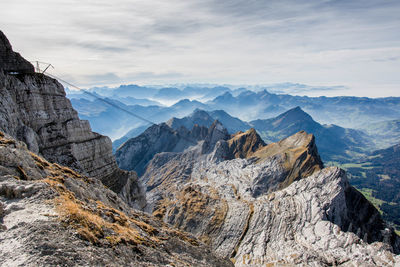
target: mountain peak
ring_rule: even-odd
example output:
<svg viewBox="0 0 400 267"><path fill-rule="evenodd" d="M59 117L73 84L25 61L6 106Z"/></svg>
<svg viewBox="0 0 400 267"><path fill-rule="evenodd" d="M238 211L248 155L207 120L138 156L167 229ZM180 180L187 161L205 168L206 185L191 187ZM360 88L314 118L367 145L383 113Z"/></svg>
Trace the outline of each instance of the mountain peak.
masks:
<svg viewBox="0 0 400 267"><path fill-rule="evenodd" d="M204 110L197 108L190 114L190 116L189 117L193 119L200 119L207 120L211 119L211 117L208 112L207 112Z"/></svg>
<svg viewBox="0 0 400 267"><path fill-rule="evenodd" d="M30 73L34 73L34 68L32 64L26 60L18 53L14 52L11 45L9 41L2 31L0 31L0 69L2 69L6 72Z"/></svg>
<svg viewBox="0 0 400 267"><path fill-rule="evenodd" d="M273 123L274 126L285 124L291 124L297 122L299 122L314 121L310 115L304 111L298 106L296 107L291 109L278 116Z"/></svg>
<svg viewBox="0 0 400 267"><path fill-rule="evenodd" d="M301 131L278 142L270 144L260 149L253 154L261 160L278 155L284 155L282 158L286 167L290 173L286 179L281 184L282 188L287 186L297 179L307 177L319 170L323 169L323 164L319 155L315 142L315 138L313 134L309 134L305 131Z"/></svg>
<svg viewBox="0 0 400 267"><path fill-rule="evenodd" d="M232 158L248 158L252 156L254 152L266 145L253 127L245 132L240 131L233 135L229 141L228 139L229 153Z"/></svg>

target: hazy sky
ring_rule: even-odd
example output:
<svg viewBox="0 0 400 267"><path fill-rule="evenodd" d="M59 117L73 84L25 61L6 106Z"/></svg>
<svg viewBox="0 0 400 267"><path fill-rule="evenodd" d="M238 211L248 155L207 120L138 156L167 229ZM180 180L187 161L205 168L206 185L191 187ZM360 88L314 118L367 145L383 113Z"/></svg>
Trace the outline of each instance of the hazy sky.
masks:
<svg viewBox="0 0 400 267"><path fill-rule="evenodd" d="M0 17L1 29L9 38L15 50L30 60L38 60L51 63L56 67L54 73L81 86L105 85L126 83L149 84L200 82L207 83L250 84L265 84L289 82L329 86L338 85L339 90L325 91L325 94L372 96L400 96L400 1L343 0L339 1L305 1L298 0L286 1L230 0L170 0L166 1L140 0L10 0L1 2Z"/></svg>

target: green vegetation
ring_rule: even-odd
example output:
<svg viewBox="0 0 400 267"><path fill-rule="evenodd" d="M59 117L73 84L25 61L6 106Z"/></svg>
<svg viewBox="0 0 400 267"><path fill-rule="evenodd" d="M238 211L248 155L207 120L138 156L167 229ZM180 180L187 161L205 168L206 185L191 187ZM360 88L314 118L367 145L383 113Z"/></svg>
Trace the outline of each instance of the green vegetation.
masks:
<svg viewBox="0 0 400 267"><path fill-rule="evenodd" d="M379 150L372 153L368 158L364 159L364 162L356 161L349 163L335 165L346 170L350 183L362 192L367 199L379 209L383 216L383 219L387 221L395 227L400 230L400 148L400 144L383 150Z"/></svg>
<svg viewBox="0 0 400 267"><path fill-rule="evenodd" d="M366 162L362 163L349 163L341 164L338 166L346 170L348 170L350 168L360 168L366 170L370 170L374 168L375 167L370 165L373 163L369 162Z"/></svg>
<svg viewBox="0 0 400 267"><path fill-rule="evenodd" d="M367 188L363 188L362 189L358 189L377 209L382 215L383 213L383 212L380 207L381 207L382 204L387 202L380 199L376 198L372 196L374 190Z"/></svg>

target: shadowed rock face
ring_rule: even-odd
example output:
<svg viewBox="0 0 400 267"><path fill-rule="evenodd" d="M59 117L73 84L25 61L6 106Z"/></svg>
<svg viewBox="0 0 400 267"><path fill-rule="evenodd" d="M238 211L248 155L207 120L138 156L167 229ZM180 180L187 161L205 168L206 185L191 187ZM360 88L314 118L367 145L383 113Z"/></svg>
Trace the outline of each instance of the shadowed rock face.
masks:
<svg viewBox="0 0 400 267"><path fill-rule="evenodd" d="M65 96L64 88L55 80L43 74L22 72L16 75L10 75L0 69L0 130L26 143L29 149L35 153L39 153L49 160L72 168L91 177L97 178L114 191L120 194L131 205L144 206L144 197L135 173L123 171L119 169L113 156L111 140L107 137L92 132L88 121L80 120L77 113L72 107L70 102ZM0 45L0 53L13 55L8 42L2 34L3 45ZM17 67L22 59L12 61ZM27 68L22 63L21 68ZM21 57L16 54L16 58Z"/></svg>
<svg viewBox="0 0 400 267"><path fill-rule="evenodd" d="M2 266L200 266L233 266L230 261L216 256L203 244L191 235L177 230L149 215L131 208L114 192L104 187L99 180L86 177L68 168L49 162L28 150L25 144L0 133L0 261Z"/></svg>
<svg viewBox="0 0 400 267"><path fill-rule="evenodd" d="M215 143L213 150L204 150L204 143L179 153L165 153L156 154L141 179L147 186L147 210L157 217L181 229L192 233L205 243L209 244L218 255L231 258L236 266L244 266L255 262L262 265L278 263L295 265L302 264L310 266L350 264L365 264L392 265L400 257L392 255L391 251L399 252L399 237L382 220L379 213L363 196L350 186L344 172L337 168L324 168L315 145L314 137L304 132L300 132L279 142L260 147L259 145L245 146L238 144L257 144L258 138L250 131L227 140L221 139ZM247 153L247 158L238 157L227 161L227 155L232 157L232 144L243 157Z"/></svg>
<svg viewBox="0 0 400 267"><path fill-rule="evenodd" d="M0 69L6 72L32 73L34 72L34 68L33 65L23 58L20 54L13 51L10 43L2 31L0 31Z"/></svg>
<svg viewBox="0 0 400 267"><path fill-rule="evenodd" d="M188 130L183 126L176 130L172 129L167 124L163 123L162 124L149 127L145 132L140 135L125 142L116 152L116 159L120 168L127 170L135 170L139 176L143 174L149 161L153 158L155 154L162 152L180 152L191 146L196 145L198 140L203 140L208 134L208 129L202 126L194 125L192 129Z"/></svg>

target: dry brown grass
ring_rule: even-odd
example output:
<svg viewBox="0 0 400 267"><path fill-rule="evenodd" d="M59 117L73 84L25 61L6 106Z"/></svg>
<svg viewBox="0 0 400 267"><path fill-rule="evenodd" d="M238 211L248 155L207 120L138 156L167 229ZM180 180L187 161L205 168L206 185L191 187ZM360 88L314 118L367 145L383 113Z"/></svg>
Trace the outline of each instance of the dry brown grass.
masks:
<svg viewBox="0 0 400 267"><path fill-rule="evenodd" d="M82 181L86 183L91 183L91 179L78 173L71 169L57 164L51 163L33 153L30 153L37 166L47 173L47 177L36 182L45 182L58 193L57 197L49 202L55 203L59 219L63 224L76 230L80 237L96 245L105 245L114 246L118 244L128 244L136 246L142 245L155 248L167 240L174 237L191 244L198 246L198 241L186 233L170 228L165 224L153 217L131 210L129 216L123 212L106 205L100 201L82 201L77 198L74 193L68 190L64 184L66 179L74 179Z"/></svg>
<svg viewBox="0 0 400 267"><path fill-rule="evenodd" d="M31 156L34 160L36 164L40 169L44 170L45 168L50 166L50 163L42 158L38 156L34 153L33 152L29 152Z"/></svg>
<svg viewBox="0 0 400 267"><path fill-rule="evenodd" d="M141 229L149 235L153 235L156 231L152 226L129 217L123 213L119 211L107 206L100 202L97 202L97 206L92 209L77 199L75 197L72 192L58 189L61 195L56 199L57 211L61 216L61 220L66 224L75 228L82 238L83 238L94 244L98 244L102 241L114 245L121 243L136 245L143 244L150 245L157 240L153 238L149 239L138 230ZM108 235L105 234L107 231Z"/></svg>
<svg viewBox="0 0 400 267"><path fill-rule="evenodd" d="M23 168L21 167L23 166L17 166L17 169L20 174L20 179L25 180L30 180L30 179Z"/></svg>

